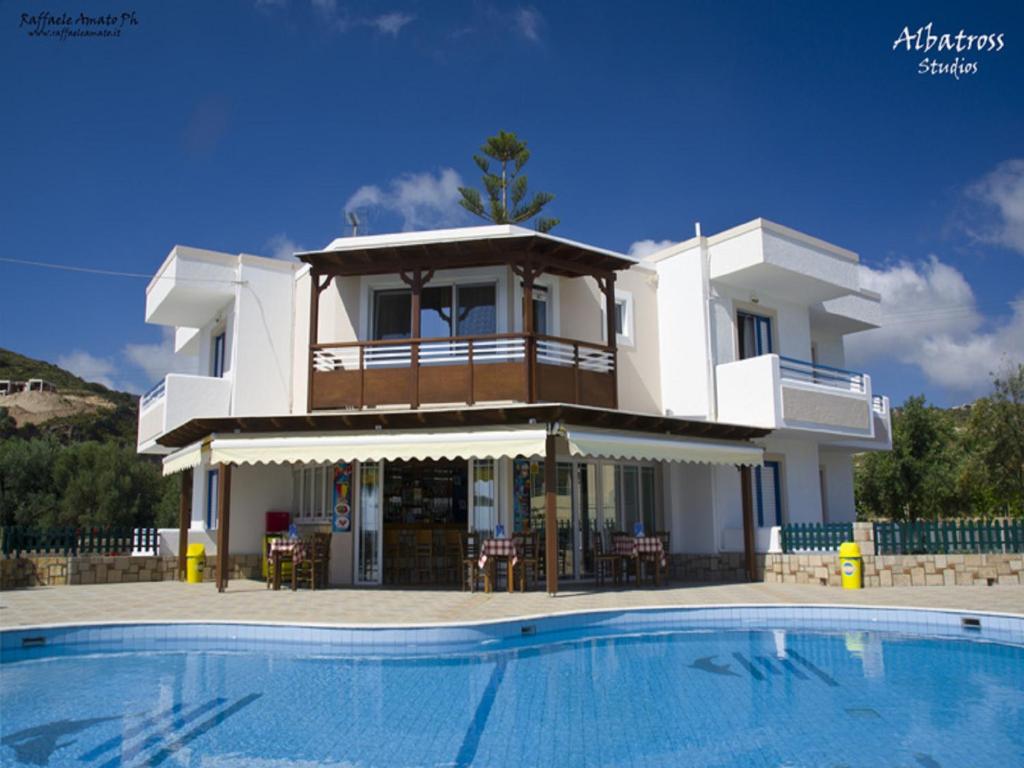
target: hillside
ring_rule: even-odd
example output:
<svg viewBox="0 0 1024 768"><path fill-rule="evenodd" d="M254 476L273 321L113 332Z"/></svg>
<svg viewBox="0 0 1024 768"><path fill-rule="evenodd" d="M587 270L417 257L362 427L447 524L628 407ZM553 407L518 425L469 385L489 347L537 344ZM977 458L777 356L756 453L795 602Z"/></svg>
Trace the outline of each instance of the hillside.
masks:
<svg viewBox="0 0 1024 768"><path fill-rule="evenodd" d="M0 349L0 379L25 380L32 378L41 378L55 385L57 392L24 392L0 397L0 409L8 418L0 418L0 435L11 435L27 438L50 435L65 443L89 440L112 441L133 446L136 439L138 397L128 393L111 390L100 384L89 382L54 364L30 358L6 349Z"/></svg>

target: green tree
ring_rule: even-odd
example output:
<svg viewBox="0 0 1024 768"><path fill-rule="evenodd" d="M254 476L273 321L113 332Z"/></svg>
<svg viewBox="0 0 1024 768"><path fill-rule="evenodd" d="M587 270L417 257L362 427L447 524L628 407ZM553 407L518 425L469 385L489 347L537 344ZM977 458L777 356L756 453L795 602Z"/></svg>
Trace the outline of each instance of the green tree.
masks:
<svg viewBox="0 0 1024 768"><path fill-rule="evenodd" d="M482 155L474 155L473 160L483 173L482 181L488 198L486 206L479 191L471 187L460 187L460 205L469 212L495 224L520 224L538 216L545 207L556 196L546 192L537 192L527 201L528 179L522 171L530 156L526 143L517 138L515 133L500 131L497 135L488 138L481 149ZM546 233L560 222L557 218L537 218L535 225L538 231ZM499 164L500 171L492 172L489 158Z"/></svg>
<svg viewBox="0 0 1024 768"><path fill-rule="evenodd" d="M858 513L861 518L890 518L896 520L911 520L956 516L964 511L964 499L958 484L959 470L963 453L952 420L946 412L926 405L924 396L909 398L893 415L893 446L891 451L872 453L860 459L855 479Z"/></svg>
<svg viewBox="0 0 1024 768"><path fill-rule="evenodd" d="M993 394L974 403L966 428L965 443L968 458L961 476L961 483L971 500L973 509L979 514L1024 516L1024 364L1000 377L995 377Z"/></svg>
<svg viewBox="0 0 1024 768"><path fill-rule="evenodd" d="M57 490L54 485L52 472L56 456L61 449L55 441L47 439L24 440L19 438L11 437L0 440L0 524L35 526L52 515L57 505Z"/></svg>
<svg viewBox="0 0 1024 768"><path fill-rule="evenodd" d="M58 455L53 468L53 481L62 494L54 514L44 527L77 525L94 526L144 526L152 524L154 511L162 494L162 480L155 465L139 460L133 448L119 446L113 443L84 442L66 446Z"/></svg>

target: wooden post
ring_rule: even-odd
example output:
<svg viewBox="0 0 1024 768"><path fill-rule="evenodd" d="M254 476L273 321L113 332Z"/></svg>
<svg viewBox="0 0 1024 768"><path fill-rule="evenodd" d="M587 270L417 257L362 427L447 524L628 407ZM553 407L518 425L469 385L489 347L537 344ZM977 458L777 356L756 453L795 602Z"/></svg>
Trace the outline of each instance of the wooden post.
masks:
<svg viewBox="0 0 1024 768"><path fill-rule="evenodd" d="M523 272L523 331L525 336L524 347L526 362L526 382L527 402L532 403L536 402L535 368L536 360L536 346L534 336L534 285L535 273L531 265L527 265Z"/></svg>
<svg viewBox="0 0 1024 768"><path fill-rule="evenodd" d="M423 283L421 270L417 270L413 273L411 285L411 337L419 340L421 332L421 298ZM419 407L419 378L418 374L419 360L419 344L414 342L410 346L410 407L414 409Z"/></svg>
<svg viewBox="0 0 1024 768"><path fill-rule="evenodd" d="M307 414L313 411L314 351L313 346L318 343L319 300L320 293L319 275L316 271L311 269L309 274L310 280L309 334L307 404Z"/></svg>
<svg viewBox="0 0 1024 768"><path fill-rule="evenodd" d="M617 410L618 406L617 354L616 350L617 344L615 287L615 272L611 272L603 279L603 286L605 294L607 328L606 329L608 349L612 356L613 373L615 380L613 391L613 401L612 408Z"/></svg>
<svg viewBox="0 0 1024 768"><path fill-rule="evenodd" d="M546 438L544 472L545 496L545 569L547 590L550 596L556 595L558 590L558 544L557 507L556 435L549 433Z"/></svg>
<svg viewBox="0 0 1024 768"><path fill-rule="evenodd" d="M742 508L744 550L746 570L748 581L756 581L756 566L755 533L753 513L751 471L749 466L744 465L739 467L740 473Z"/></svg>
<svg viewBox="0 0 1024 768"><path fill-rule="evenodd" d="M217 587L219 592L224 592L229 581L230 563L229 541L231 464L220 464L218 480L218 511L217 546Z"/></svg>
<svg viewBox="0 0 1024 768"><path fill-rule="evenodd" d="M181 476L181 481L179 515L179 529L178 546L179 550L178 561L178 573L179 581L185 581L187 572L187 558L188 534L191 523L193 480L193 469L185 469Z"/></svg>

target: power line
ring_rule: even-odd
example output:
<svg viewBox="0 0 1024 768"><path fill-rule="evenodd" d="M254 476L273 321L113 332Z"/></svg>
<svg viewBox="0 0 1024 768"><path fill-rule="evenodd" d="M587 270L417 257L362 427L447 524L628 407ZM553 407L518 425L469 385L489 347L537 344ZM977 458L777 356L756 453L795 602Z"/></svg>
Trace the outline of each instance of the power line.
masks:
<svg viewBox="0 0 1024 768"><path fill-rule="evenodd" d="M79 273L83 273L118 277L137 278L149 280L164 279L172 279L177 281L210 283L241 284L244 281L209 278L192 278L180 276L154 275L140 273L71 265L5 257L0 257L0 262Z"/></svg>

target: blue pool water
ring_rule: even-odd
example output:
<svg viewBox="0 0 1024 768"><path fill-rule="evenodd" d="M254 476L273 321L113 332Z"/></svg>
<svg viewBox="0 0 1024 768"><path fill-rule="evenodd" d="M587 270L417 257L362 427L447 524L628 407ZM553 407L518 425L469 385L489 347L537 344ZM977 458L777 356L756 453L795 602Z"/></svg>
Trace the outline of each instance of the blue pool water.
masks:
<svg viewBox="0 0 1024 768"><path fill-rule="evenodd" d="M98 766L457 766L811 766L1002 767L1024 764L1024 647L1015 644L911 636L875 631L826 632L759 629L660 631L648 621L639 634L624 628L595 637L593 628L542 632L538 636L488 641L467 650L340 653L328 644L218 643L182 639L145 650L128 650L130 642L6 651L0 669L0 761L3 765Z"/></svg>

